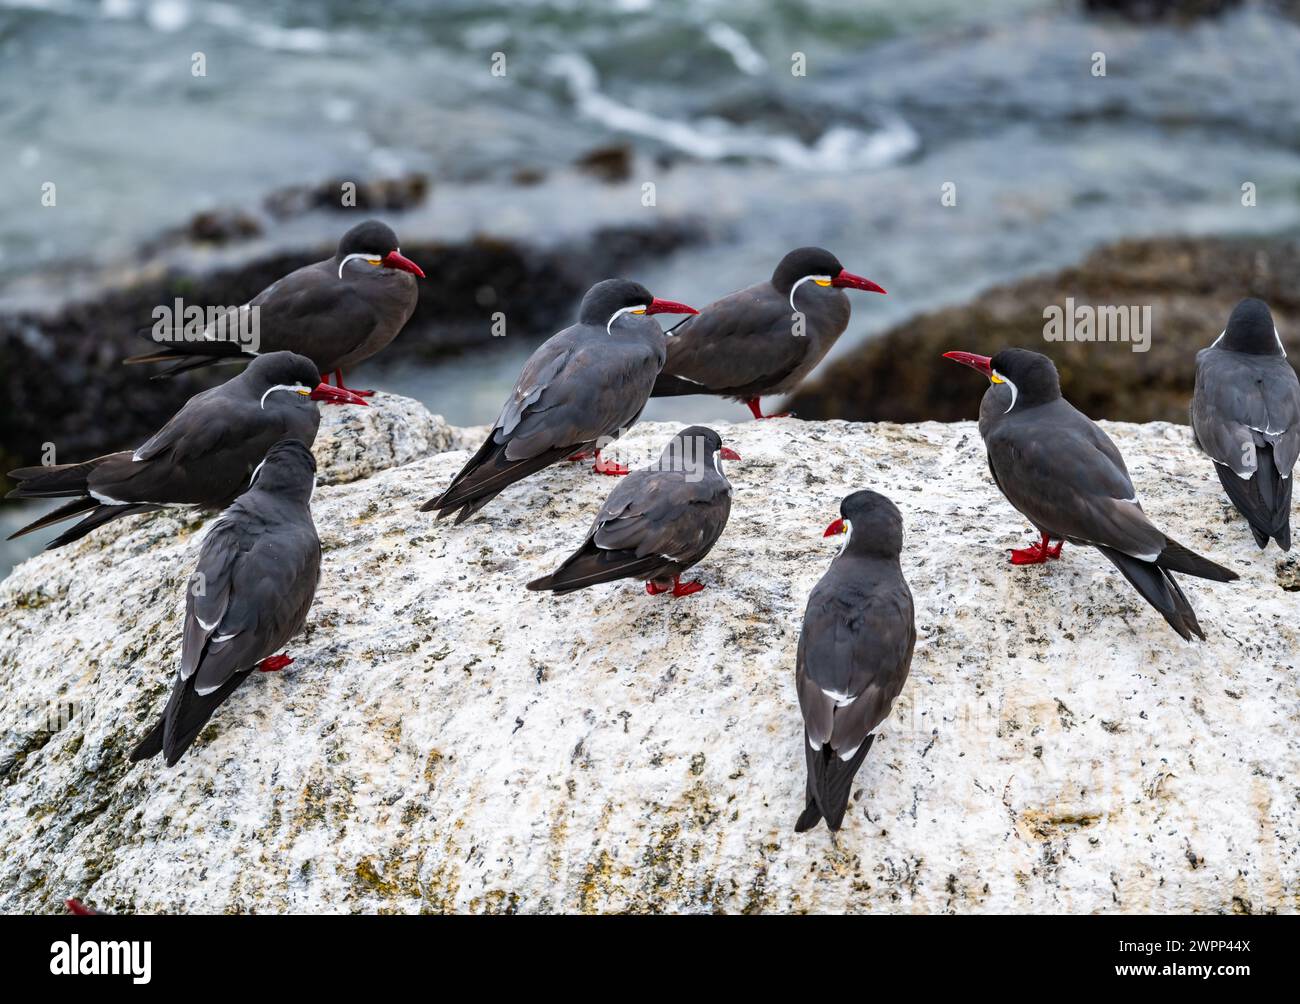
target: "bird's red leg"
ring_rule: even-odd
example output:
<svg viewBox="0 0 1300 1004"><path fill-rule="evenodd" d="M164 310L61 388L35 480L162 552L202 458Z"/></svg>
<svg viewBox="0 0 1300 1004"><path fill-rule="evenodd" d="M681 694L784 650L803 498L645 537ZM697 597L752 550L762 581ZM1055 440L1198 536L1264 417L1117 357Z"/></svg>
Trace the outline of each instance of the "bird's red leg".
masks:
<svg viewBox="0 0 1300 1004"><path fill-rule="evenodd" d="M64 901L69 913L79 916L97 915L99 912L88 907L78 899L74 898L69 898Z"/></svg>
<svg viewBox="0 0 1300 1004"><path fill-rule="evenodd" d="M700 591L705 588L704 584L698 581L689 581L684 583L680 581L680 576L674 576L674 584L672 588L672 595L676 598L687 596Z"/></svg>
<svg viewBox="0 0 1300 1004"><path fill-rule="evenodd" d="M376 392L373 390L359 390L345 387L343 380L343 375L341 369L335 369L334 374L336 384L340 389L349 390L356 395L364 397L373 396ZM345 403L343 402L329 402L332 403Z"/></svg>
<svg viewBox="0 0 1300 1004"><path fill-rule="evenodd" d="M1026 548L1011 550L1011 564L1016 565L1024 565L1044 563L1050 558L1059 560L1063 541L1059 541L1054 548L1049 546L1049 535L1043 533L1041 537L1041 542L1033 544Z"/></svg>
<svg viewBox="0 0 1300 1004"><path fill-rule="evenodd" d="M653 597L662 593L671 592L674 597L684 597L700 591L705 588L704 584L697 581L689 581L684 583L680 582L680 575L674 575L672 587L659 586L652 580L646 582L646 592Z"/></svg>
<svg viewBox="0 0 1300 1004"><path fill-rule="evenodd" d="M760 420L789 417L791 412L784 412L772 415L763 415L761 411L761 402L760 398L756 397L745 401L755 419Z"/></svg>
<svg viewBox="0 0 1300 1004"><path fill-rule="evenodd" d="M256 669L261 672L273 672L281 670L295 661L285 654L268 657L257 664Z"/></svg>
<svg viewBox="0 0 1300 1004"><path fill-rule="evenodd" d="M630 468L619 464L613 461L607 461L602 458L600 449L595 452L595 462L593 466L594 471L601 474L615 476L622 476L630 473Z"/></svg>
<svg viewBox="0 0 1300 1004"><path fill-rule="evenodd" d="M565 458L567 462L579 462L594 458L596 455L595 451L579 451Z"/></svg>

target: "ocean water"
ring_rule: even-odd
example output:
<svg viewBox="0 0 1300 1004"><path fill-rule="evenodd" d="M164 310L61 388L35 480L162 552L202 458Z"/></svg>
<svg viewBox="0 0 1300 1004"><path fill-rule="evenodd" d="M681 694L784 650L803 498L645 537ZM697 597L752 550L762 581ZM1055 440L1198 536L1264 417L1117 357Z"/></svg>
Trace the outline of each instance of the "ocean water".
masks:
<svg viewBox="0 0 1300 1004"><path fill-rule="evenodd" d="M277 187L338 177L375 178L420 170L433 180L429 202L392 220L401 233L452 240L485 235L547 244L658 213L704 225L709 240L648 264L636 277L658 294L698 305L764 277L791 246L819 243L890 291L887 297L855 295L853 320L835 355L916 312L962 301L993 284L1072 263L1100 243L1128 236L1171 233L1280 233L1300 228L1300 26L1259 4L1215 22L1151 27L1084 18L1065 0L894 3L871 0L674 0L325 3L110 0L0 0L0 303L59 302L88 280L138 261L142 243L203 209L255 207ZM540 332L493 340L485 328L484 348L426 369L369 364L359 382L417 396L457 425L490 422ZM333 241L337 216L299 218L255 241L212 256L257 253L274 244ZM605 185L572 168L575 157L612 142L631 148L634 166L628 180ZM651 403L647 419L746 418L742 407L704 398ZM45 182L56 183L57 206L40 204ZM1257 188L1256 206L1241 204L1246 182ZM541 179L524 187L513 179L521 169ZM641 201L646 182L656 185L655 206ZM191 74L196 52L204 56L206 76ZM1106 59L1106 76L1093 74L1098 52ZM25 551L0 551L3 566ZM791 74L799 53L807 74ZM940 201L950 185L957 204Z"/></svg>

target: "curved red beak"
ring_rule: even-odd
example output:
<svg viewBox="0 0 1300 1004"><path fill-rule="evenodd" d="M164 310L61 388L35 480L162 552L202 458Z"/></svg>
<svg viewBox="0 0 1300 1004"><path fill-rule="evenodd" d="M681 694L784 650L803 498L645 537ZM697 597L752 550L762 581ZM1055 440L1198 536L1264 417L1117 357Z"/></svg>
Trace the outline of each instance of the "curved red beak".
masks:
<svg viewBox="0 0 1300 1004"><path fill-rule="evenodd" d="M645 313L649 315L656 314L698 314L696 309L678 302L656 298L647 306Z"/></svg>
<svg viewBox="0 0 1300 1004"><path fill-rule="evenodd" d="M832 279L831 285L834 287L851 288L883 294L887 292L884 288L870 280L841 269L840 273Z"/></svg>
<svg viewBox="0 0 1300 1004"><path fill-rule="evenodd" d="M719 455L722 459L730 461L739 461L742 459L739 453L725 446L719 450Z"/></svg>
<svg viewBox="0 0 1300 1004"><path fill-rule="evenodd" d="M326 383L319 383L310 394L310 399L318 401L328 401L341 404L352 404L368 406L368 402L361 396L348 389L332 386Z"/></svg>
<svg viewBox="0 0 1300 1004"><path fill-rule="evenodd" d="M950 359L976 370L987 377L992 375L991 357L979 355L962 351L950 351L943 354L944 358Z"/></svg>
<svg viewBox="0 0 1300 1004"><path fill-rule="evenodd" d="M411 273L420 278L425 278L425 274L419 266L395 250L385 255L381 263L383 267L392 268Z"/></svg>
<svg viewBox="0 0 1300 1004"><path fill-rule="evenodd" d="M845 522L842 518L834 521L827 527L823 535L824 537L828 537L842 534L846 531Z"/></svg>

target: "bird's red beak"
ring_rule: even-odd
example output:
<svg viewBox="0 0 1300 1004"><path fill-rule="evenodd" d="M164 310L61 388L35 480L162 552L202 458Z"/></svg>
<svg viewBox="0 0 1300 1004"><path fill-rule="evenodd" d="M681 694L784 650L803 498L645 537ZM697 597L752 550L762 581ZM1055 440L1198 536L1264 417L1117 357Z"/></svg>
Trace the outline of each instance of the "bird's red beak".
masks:
<svg viewBox="0 0 1300 1004"><path fill-rule="evenodd" d="M829 537L845 533L845 521L841 518L834 521L827 527L823 535L825 537Z"/></svg>
<svg viewBox="0 0 1300 1004"><path fill-rule="evenodd" d="M725 446L719 450L719 455L722 459L730 461L739 461L742 459L739 453Z"/></svg>
<svg viewBox="0 0 1300 1004"><path fill-rule="evenodd" d="M851 288L885 294L887 290L870 280L841 269L840 273L831 280L832 287Z"/></svg>
<svg viewBox="0 0 1300 1004"><path fill-rule="evenodd" d="M368 402L361 396L348 389L333 386L322 382L316 386L310 395L311 400L324 401L342 404L352 404L368 406Z"/></svg>
<svg viewBox="0 0 1300 1004"><path fill-rule="evenodd" d="M678 302L662 299L655 297L645 310L646 315L661 314L699 314L696 309Z"/></svg>
<svg viewBox="0 0 1300 1004"><path fill-rule="evenodd" d="M411 273L420 278L425 278L425 274L419 266L395 250L385 255L381 263L383 267L392 268Z"/></svg>
<svg viewBox="0 0 1300 1004"><path fill-rule="evenodd" d="M962 351L951 351L943 354L944 358L950 359L976 370L987 377L992 376L991 357L979 355Z"/></svg>

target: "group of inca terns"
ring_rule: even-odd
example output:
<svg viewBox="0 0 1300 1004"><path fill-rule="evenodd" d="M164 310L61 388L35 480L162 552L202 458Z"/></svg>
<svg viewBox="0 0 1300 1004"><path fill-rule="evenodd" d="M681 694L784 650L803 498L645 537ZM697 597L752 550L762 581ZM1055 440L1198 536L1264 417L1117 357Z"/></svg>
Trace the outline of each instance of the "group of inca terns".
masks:
<svg viewBox="0 0 1300 1004"><path fill-rule="evenodd" d="M371 392L345 388L342 374L392 342L415 308L420 267L402 255L392 229L370 220L346 232L333 257L286 275L244 306L260 312L260 343L255 353L208 330L199 340L164 343L129 362L169 362L165 375L213 363L248 361L240 374L191 398L163 428L136 449L80 463L16 469L11 498L68 500L18 533L81 517L48 546L72 542L113 519L177 504L223 511L203 540L187 592L179 671L162 717L130 755L176 763L217 708L255 670L274 671L292 661L278 652L302 629L315 595L322 561L311 510L318 403L364 405ZM598 282L583 297L576 321L535 350L482 445L440 495L420 507L463 523L514 483L564 461L594 458L598 473L626 476L608 496L576 551L527 589L561 594L629 577L644 581L647 592L684 597L705 587L681 577L707 555L728 524L732 491L721 462L740 459L711 428L685 427L666 444L658 462L632 473L600 452L636 422L651 397L706 393L742 401L761 419L760 398L790 391L817 365L848 325L848 289L886 292L818 247L787 253L768 279L695 310L621 278ZM1144 513L1119 450L1102 429L1063 399L1054 363L1042 354L1010 347L989 358L960 351L945 354L989 378L978 419L995 485L1041 534L1041 541L1010 553L1016 566L1059 558L1063 541L1098 549L1184 639L1206 637L1173 572L1227 582L1237 575L1168 538ZM904 523L896 505L879 493L862 489L846 496L825 535L844 542L807 601L797 652L796 687L804 722L808 797L795 829L842 825L853 779L908 677L916 636L912 598L900 565ZM1212 345L1198 353L1191 415L1195 436L1261 548L1271 540L1288 550L1292 473L1300 448L1300 387L1265 304L1244 299ZM652 316L657 314L688 315L667 333Z"/></svg>

